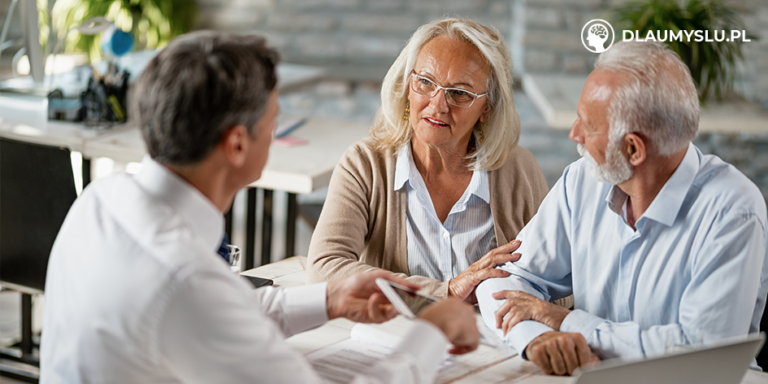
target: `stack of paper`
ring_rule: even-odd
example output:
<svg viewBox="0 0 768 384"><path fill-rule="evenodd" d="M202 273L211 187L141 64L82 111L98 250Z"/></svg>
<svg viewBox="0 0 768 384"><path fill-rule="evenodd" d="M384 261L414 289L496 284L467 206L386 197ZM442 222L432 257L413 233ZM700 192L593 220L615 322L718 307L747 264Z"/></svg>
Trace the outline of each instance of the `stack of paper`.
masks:
<svg viewBox="0 0 768 384"><path fill-rule="evenodd" d="M378 329L368 325L358 323L353 327L349 338L308 354L307 358L321 377L328 382L337 383L350 383L354 376L367 370L393 352L395 348L402 341L402 337ZM455 364L455 357L447 354L440 368L440 371L447 369Z"/></svg>

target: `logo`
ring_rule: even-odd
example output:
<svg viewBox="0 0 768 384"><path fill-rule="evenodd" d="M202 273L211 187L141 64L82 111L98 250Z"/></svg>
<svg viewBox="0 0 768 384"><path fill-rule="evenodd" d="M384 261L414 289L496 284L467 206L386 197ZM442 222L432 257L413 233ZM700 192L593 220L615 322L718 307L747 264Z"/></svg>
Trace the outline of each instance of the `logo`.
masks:
<svg viewBox="0 0 768 384"><path fill-rule="evenodd" d="M581 32L581 39L585 48L591 52L596 53L602 53L609 49L612 45L615 39L615 34L613 28L607 21L600 19L593 19L586 23Z"/></svg>

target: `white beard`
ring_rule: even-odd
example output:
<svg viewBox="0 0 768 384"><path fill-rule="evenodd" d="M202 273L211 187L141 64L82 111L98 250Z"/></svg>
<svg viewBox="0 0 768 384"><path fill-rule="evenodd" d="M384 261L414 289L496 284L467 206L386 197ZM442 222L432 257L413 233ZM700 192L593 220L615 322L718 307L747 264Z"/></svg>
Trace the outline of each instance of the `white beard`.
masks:
<svg viewBox="0 0 768 384"><path fill-rule="evenodd" d="M620 184L632 177L633 173L633 168L627 159L622 156L618 149L609 144L606 153L606 163L602 165L598 164L596 161L582 145L578 143L577 148L580 155L588 160L590 164L589 170L592 177L598 181L615 185Z"/></svg>

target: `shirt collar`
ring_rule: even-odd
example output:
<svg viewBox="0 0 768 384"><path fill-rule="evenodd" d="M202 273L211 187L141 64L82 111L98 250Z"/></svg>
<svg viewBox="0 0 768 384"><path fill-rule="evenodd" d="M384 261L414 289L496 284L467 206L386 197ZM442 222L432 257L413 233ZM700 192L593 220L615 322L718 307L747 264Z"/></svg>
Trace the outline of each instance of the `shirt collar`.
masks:
<svg viewBox="0 0 768 384"><path fill-rule="evenodd" d="M145 192L165 202L184 220L195 236L199 238L207 248L214 252L218 249L223 237L223 217L221 213L208 198L203 195L200 191L159 163L153 160L146 155L142 162L142 169L134 178Z"/></svg>
<svg viewBox="0 0 768 384"><path fill-rule="evenodd" d="M690 142L682 161L654 199L649 207L637 221L647 218L669 226L673 225L685 198L694 180L699 168L699 160L695 146ZM628 195L621 190L618 186L614 185L605 200L608 202L609 208L617 214L622 215L623 206L627 199Z"/></svg>
<svg viewBox="0 0 768 384"><path fill-rule="evenodd" d="M400 148L396 162L394 184L394 190L400 190L404 185L406 181L410 181L413 172L417 172L415 166L412 155L410 144L405 144ZM467 188L470 193L477 196L490 205L490 195L488 177L487 172L483 170L473 171L472 178Z"/></svg>
<svg viewBox="0 0 768 384"><path fill-rule="evenodd" d="M613 185L605 199L608 204L609 208L615 213L621 216L623 215L622 209L627 199L628 195L616 185Z"/></svg>
<svg viewBox="0 0 768 384"><path fill-rule="evenodd" d="M394 184L394 190L396 191L401 189L404 185L406 181L410 180L410 166L411 162L410 145L405 143L398 151L398 155L396 161Z"/></svg>
<svg viewBox="0 0 768 384"><path fill-rule="evenodd" d="M699 169L699 160L696 149L690 142L686 152L682 161L670 178L665 184L643 215L643 216L668 226L672 226L675 220Z"/></svg>
<svg viewBox="0 0 768 384"><path fill-rule="evenodd" d="M470 183L470 191L488 204L490 204L490 192L489 188L488 175L485 170L474 170L472 181ZM475 186L472 185L477 178L477 182Z"/></svg>

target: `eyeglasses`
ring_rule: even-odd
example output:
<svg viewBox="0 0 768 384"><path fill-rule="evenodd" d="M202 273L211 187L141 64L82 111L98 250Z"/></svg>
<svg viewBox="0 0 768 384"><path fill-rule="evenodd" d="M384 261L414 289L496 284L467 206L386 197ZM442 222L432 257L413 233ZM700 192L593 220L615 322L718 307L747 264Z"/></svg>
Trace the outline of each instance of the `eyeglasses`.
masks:
<svg viewBox="0 0 768 384"><path fill-rule="evenodd" d="M487 93L478 94L470 91L458 88L450 88L441 86L430 79L412 72L411 77L411 89L415 92L421 95L427 96L431 98L437 94L440 89L444 89L446 101L450 104L462 108L467 108L471 107L476 99L487 95Z"/></svg>

